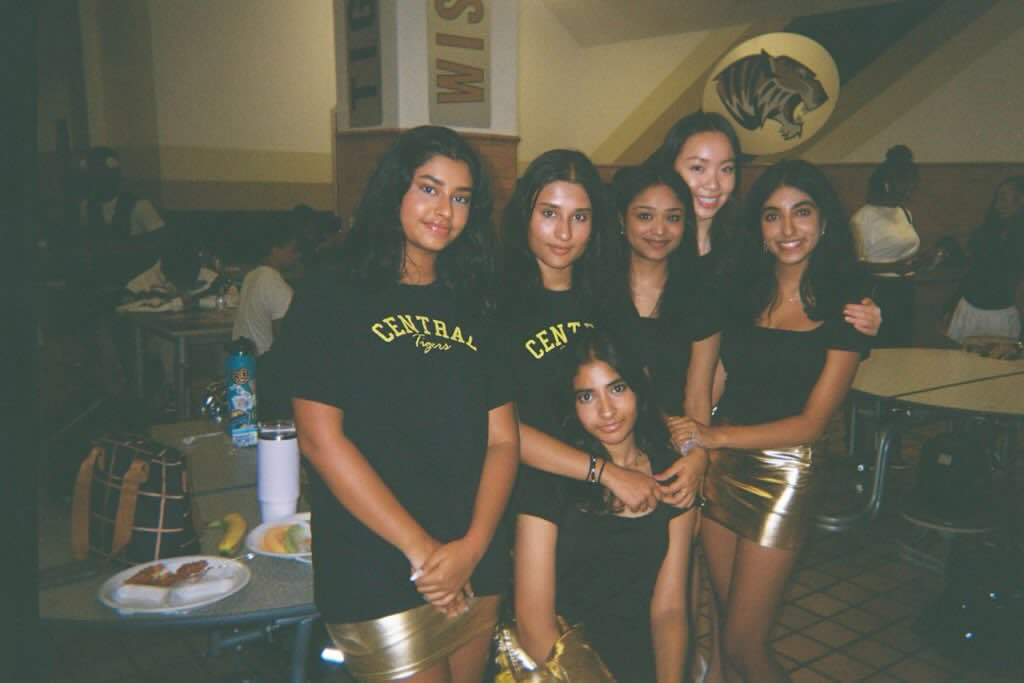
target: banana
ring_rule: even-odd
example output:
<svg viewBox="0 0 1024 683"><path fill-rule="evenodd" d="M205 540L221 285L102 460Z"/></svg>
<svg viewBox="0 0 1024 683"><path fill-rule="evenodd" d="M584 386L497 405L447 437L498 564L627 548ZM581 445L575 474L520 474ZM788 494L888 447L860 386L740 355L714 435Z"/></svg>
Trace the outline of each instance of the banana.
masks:
<svg viewBox="0 0 1024 683"><path fill-rule="evenodd" d="M283 525L273 527L267 530L264 535L262 542L263 549L272 553L288 553L285 544L285 538L289 526Z"/></svg>
<svg viewBox="0 0 1024 683"><path fill-rule="evenodd" d="M217 546L219 553L223 556L231 556L235 554L245 534L247 526L246 519L237 513L229 513L219 520L215 520L208 525L211 527L219 527L225 529Z"/></svg>

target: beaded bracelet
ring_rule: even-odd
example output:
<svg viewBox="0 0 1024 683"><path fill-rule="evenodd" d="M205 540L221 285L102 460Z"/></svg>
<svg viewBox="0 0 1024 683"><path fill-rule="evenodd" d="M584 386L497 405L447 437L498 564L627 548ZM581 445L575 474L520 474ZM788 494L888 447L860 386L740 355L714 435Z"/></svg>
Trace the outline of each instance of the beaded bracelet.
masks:
<svg viewBox="0 0 1024 683"><path fill-rule="evenodd" d="M602 459L601 466L600 464L600 469L597 474L595 484L601 484L601 482L604 470L607 463L607 459Z"/></svg>

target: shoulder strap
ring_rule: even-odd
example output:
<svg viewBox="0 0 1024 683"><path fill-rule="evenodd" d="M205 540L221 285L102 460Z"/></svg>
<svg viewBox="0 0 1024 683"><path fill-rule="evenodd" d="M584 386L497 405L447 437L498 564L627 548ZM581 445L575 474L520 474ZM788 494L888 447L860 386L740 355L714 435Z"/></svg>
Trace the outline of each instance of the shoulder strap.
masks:
<svg viewBox="0 0 1024 683"><path fill-rule="evenodd" d="M103 449L94 445L80 466L73 490L71 522L71 533L72 553L74 558L80 560L85 559L88 554L89 516L92 476L96 459L103 453Z"/></svg>
<svg viewBox="0 0 1024 683"><path fill-rule="evenodd" d="M114 529L111 551L111 557L116 557L127 545L131 538L135 516L136 504L141 483L147 479L149 467L148 462L136 456L123 476Z"/></svg>

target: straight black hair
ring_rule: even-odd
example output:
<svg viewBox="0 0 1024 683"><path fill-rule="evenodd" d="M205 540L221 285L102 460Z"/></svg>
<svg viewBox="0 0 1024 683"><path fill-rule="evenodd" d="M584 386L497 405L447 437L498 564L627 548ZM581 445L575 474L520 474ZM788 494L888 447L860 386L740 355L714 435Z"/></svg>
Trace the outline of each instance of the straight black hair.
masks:
<svg viewBox="0 0 1024 683"><path fill-rule="evenodd" d="M530 300L543 289L540 270L536 257L529 248L528 236L531 217L539 194L549 184L562 181L580 185L590 200L592 213L590 238L582 255L573 266L572 288L593 299L606 272L607 265L615 262L617 243L614 237L615 217L608 200L605 186L597 170L589 159L578 150L556 149L543 153L532 162L518 180L502 215L502 250L500 264L502 291L509 302Z"/></svg>

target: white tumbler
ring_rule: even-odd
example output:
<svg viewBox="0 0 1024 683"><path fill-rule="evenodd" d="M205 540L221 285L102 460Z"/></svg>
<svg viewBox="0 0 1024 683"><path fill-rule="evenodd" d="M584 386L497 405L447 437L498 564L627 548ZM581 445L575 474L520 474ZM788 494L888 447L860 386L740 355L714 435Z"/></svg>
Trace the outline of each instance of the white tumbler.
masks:
<svg viewBox="0 0 1024 683"><path fill-rule="evenodd" d="M290 420L267 421L259 423L258 455L258 475L257 490L261 513L261 521L265 523L279 520L296 513L299 494L299 450L294 422Z"/></svg>

